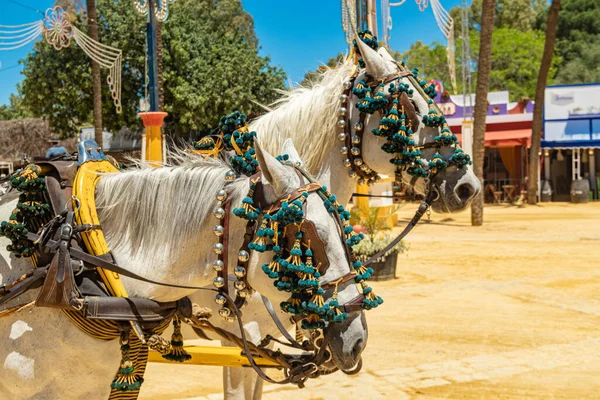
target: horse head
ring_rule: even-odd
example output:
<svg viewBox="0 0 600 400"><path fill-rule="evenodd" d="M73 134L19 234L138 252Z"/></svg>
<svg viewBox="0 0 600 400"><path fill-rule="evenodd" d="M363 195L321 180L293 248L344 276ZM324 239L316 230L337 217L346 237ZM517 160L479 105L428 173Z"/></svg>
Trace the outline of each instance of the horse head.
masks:
<svg viewBox="0 0 600 400"><path fill-rule="evenodd" d="M300 239L293 243L295 227L289 224L285 230L291 230L286 246L294 250L300 249L304 256L312 257L311 263L317 272L312 276L306 276L293 287L285 286L287 272L278 274L269 268L271 261L261 256L262 270L277 281L275 286L269 283L265 285L266 279L256 277L256 289L271 299L282 299L281 307L301 323L305 334L317 348L327 347L320 354L327 359L330 355L334 365L343 370L355 367L366 345L368 332L361 301L364 289L359 291L354 272L361 273L359 265L353 262L350 246L355 240L349 238L355 234L348 231L347 214L323 184L318 182L319 190L309 191L303 206L304 220L299 224L302 228L301 246L297 246ZM316 184L307 174L298 173L303 164L289 138L284 145L288 165L284 165L262 149L259 143L255 144L257 160L261 168L264 198L268 204L275 204L309 183ZM293 271L304 268L308 275L312 272L307 259L302 266L294 266L291 257L282 263L284 270ZM313 288L309 291L313 295L302 298L296 296L298 287L307 284L311 279L315 279ZM359 306L349 306L358 299Z"/></svg>
<svg viewBox="0 0 600 400"><path fill-rule="evenodd" d="M464 210L481 188L481 184L474 174L469 162L457 143L452 143L453 136L434 102L430 98L426 81L418 81L414 73L407 70L405 66L395 61L384 48L376 50L357 37L356 43L364 68L358 71L352 80L345 81L348 90L347 101L352 106L342 110L349 114L346 129L347 134L358 140L362 139L361 168L391 176L400 170L404 182L413 186L417 192L424 193L432 189L432 208L438 212L454 212ZM398 116L405 116L405 123L408 130L412 130L413 147L406 146L402 151L419 152L420 157L412 158L409 163L397 157L393 158L393 145L386 150L385 146L391 141L379 132L388 121L388 114L392 108L396 108ZM445 166L428 175L422 172L421 166L431 171L437 165ZM362 138L358 138L353 132L357 127L362 130ZM367 98L372 101L366 107L364 91L368 91ZM391 153L391 157L382 156L382 149ZM376 103L379 99L384 106L378 107ZM352 152L355 148L350 149L346 148L341 151ZM411 139L407 134L407 141Z"/></svg>

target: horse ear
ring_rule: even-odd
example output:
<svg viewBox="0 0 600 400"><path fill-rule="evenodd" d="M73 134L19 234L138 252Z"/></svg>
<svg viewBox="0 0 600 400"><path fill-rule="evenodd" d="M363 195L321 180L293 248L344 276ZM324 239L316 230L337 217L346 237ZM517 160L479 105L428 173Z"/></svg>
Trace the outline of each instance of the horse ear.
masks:
<svg viewBox="0 0 600 400"><path fill-rule="evenodd" d="M255 146L256 158L259 164L261 171L261 177L271 185L277 197L282 196L286 192L288 184L293 181L293 177L290 173L289 168L287 168L283 165L274 157L262 148L256 137L254 143Z"/></svg>
<svg viewBox="0 0 600 400"><path fill-rule="evenodd" d="M282 154L287 154L289 157L289 161L296 163L302 166L304 164L303 163L293 143L292 139L288 138L289 139L286 139L282 147Z"/></svg>
<svg viewBox="0 0 600 400"><path fill-rule="evenodd" d="M375 78L381 78L393 73L395 72L390 66L388 62L376 51L370 47L365 43L357 36L355 39L359 48L361 56L365 64L366 70L369 75Z"/></svg>

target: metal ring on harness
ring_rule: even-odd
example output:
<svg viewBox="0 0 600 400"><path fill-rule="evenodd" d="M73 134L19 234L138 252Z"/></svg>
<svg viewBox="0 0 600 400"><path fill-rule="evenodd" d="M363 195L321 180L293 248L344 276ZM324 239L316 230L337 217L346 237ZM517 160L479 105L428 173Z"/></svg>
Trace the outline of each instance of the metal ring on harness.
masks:
<svg viewBox="0 0 600 400"><path fill-rule="evenodd" d="M81 206L81 203L79 199L74 195L73 196L72 194L71 199L74 203L75 201L76 207L77 208L73 207L73 212L76 213L80 210ZM69 203L68 201L65 205L65 210L68 211Z"/></svg>

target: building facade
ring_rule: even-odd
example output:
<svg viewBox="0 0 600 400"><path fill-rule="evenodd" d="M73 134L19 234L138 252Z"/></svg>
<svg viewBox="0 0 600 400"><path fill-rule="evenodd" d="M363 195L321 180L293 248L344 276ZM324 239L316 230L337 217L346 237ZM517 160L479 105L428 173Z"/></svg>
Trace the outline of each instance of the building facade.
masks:
<svg viewBox="0 0 600 400"><path fill-rule="evenodd" d="M542 142L543 178L541 186L554 201L568 201L575 195L578 190L585 190L589 187L590 199L598 199L598 188L600 184L597 178L600 174L599 166L595 161L599 154L600 142L600 83L593 84L548 86L545 93L543 138Z"/></svg>

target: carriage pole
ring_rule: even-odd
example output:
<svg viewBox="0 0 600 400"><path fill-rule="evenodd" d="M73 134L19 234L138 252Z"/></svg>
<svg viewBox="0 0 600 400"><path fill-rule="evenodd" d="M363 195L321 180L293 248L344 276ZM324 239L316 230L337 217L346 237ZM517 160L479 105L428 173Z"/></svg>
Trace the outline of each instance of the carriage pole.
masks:
<svg viewBox="0 0 600 400"><path fill-rule="evenodd" d="M142 134L142 160L147 162L156 167L160 167L165 161L165 143L164 136L161 131L164 119L168 114L159 110L158 66L156 34L157 19L154 8L153 1L148 1L147 37L148 51L147 55L148 63L149 94L150 110L139 114L143 121L146 133Z"/></svg>

